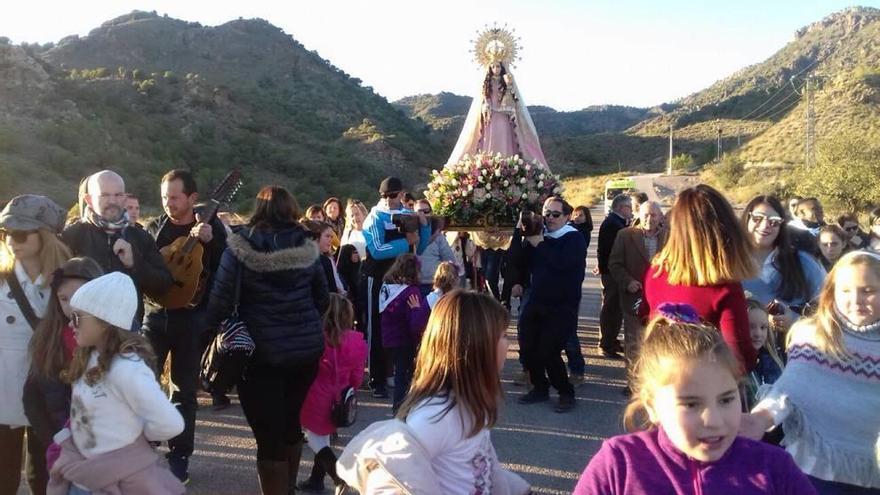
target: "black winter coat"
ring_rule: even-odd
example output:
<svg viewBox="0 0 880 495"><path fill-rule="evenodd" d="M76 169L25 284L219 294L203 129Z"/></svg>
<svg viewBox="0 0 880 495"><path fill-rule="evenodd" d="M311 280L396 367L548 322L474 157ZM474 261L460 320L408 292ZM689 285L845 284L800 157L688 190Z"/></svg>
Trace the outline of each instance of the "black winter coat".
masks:
<svg viewBox="0 0 880 495"><path fill-rule="evenodd" d="M229 238L214 280L207 308L206 329L217 329L221 320L229 316L233 308L236 270L240 263L242 268L239 312L256 344L255 362L276 366L294 366L317 361L324 351L324 336L321 317L328 305L327 282L319 258L318 247L308 231L296 224L270 230L241 228Z"/></svg>
<svg viewBox="0 0 880 495"><path fill-rule="evenodd" d="M25 414L33 430L43 446L48 446L52 441L55 434L63 428L70 415L71 387L60 380L47 378L30 373L25 383L22 397Z"/></svg>
<svg viewBox="0 0 880 495"><path fill-rule="evenodd" d="M138 292L139 303L136 317L139 329L144 313L143 295L158 296L164 294L172 285L173 279L152 237L145 230L131 226L123 230L121 237L132 245L134 264L132 269L125 268L119 258L111 249L117 238L109 236L105 231L88 222L80 221L68 226L62 233L62 240L73 252L74 256L86 256L95 260L106 273L117 271L130 275Z"/></svg>

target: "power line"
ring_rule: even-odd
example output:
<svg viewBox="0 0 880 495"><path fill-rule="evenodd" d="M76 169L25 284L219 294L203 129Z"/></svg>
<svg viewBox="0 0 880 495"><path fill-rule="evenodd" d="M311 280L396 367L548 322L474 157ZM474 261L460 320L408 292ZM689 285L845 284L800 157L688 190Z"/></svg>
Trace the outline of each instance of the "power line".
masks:
<svg viewBox="0 0 880 495"><path fill-rule="evenodd" d="M775 114L778 112L774 112L774 108L775 109L787 101L791 99L792 96L800 96L800 93L798 91L804 87L802 84L799 88L795 88L784 98L771 107L767 109L759 115L753 118L753 120L760 120L765 118L771 114Z"/></svg>
<svg viewBox="0 0 880 495"><path fill-rule="evenodd" d="M776 96L782 92L787 85L783 85L772 95L766 100L757 107L747 114L740 119L744 120L748 118L773 100ZM817 58L816 60L809 64L803 69L791 77L792 80L817 65L821 61L825 58Z"/></svg>

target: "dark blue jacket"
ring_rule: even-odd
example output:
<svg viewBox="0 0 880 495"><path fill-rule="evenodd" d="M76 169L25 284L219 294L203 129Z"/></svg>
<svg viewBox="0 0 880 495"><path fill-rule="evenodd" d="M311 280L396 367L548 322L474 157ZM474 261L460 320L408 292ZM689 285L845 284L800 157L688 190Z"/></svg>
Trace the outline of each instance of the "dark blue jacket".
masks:
<svg viewBox="0 0 880 495"><path fill-rule="evenodd" d="M296 223L269 229L241 228L229 238L215 277L207 308L206 329L216 329L221 320L229 316L232 312L237 265L243 266L239 312L256 344L255 358L256 362L276 366L296 366L318 360L324 351L324 336L322 326L322 316L328 305L327 283L319 258L318 248L310 233Z"/></svg>
<svg viewBox="0 0 880 495"><path fill-rule="evenodd" d="M530 295L529 304L552 306L561 306L577 309L580 302L586 267L586 244L582 234L572 227L564 226L569 231L556 238L551 237L545 233L544 240L535 247L527 242L523 242L523 252L530 275Z"/></svg>

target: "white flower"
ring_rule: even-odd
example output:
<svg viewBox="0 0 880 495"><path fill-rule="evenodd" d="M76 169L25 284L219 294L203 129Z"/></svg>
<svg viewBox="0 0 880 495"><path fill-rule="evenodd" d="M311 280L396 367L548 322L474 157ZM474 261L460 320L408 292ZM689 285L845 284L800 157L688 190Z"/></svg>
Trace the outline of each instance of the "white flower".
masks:
<svg viewBox="0 0 880 495"><path fill-rule="evenodd" d="M494 173L494 174L496 177L500 177L501 175L501 171L500 169L496 169Z"/></svg>
<svg viewBox="0 0 880 495"><path fill-rule="evenodd" d="M528 198L528 194L527 193L523 193L521 196L522 199L526 199Z"/></svg>
<svg viewBox="0 0 880 495"><path fill-rule="evenodd" d="M539 179L541 180L545 179L545 175L546 174L542 173L539 175Z"/></svg>
<svg viewBox="0 0 880 495"><path fill-rule="evenodd" d="M543 187L544 183L543 181L539 181L537 184L538 189L539 188Z"/></svg>
<svg viewBox="0 0 880 495"><path fill-rule="evenodd" d="M492 197L491 191L487 191L485 195L486 199L488 199Z"/></svg>
<svg viewBox="0 0 880 495"><path fill-rule="evenodd" d="M525 177L521 178L519 182L521 183L519 184L526 184L527 181Z"/></svg>
<svg viewBox="0 0 880 495"><path fill-rule="evenodd" d="M559 194L561 192L561 188L558 186L554 188L553 191L554 194Z"/></svg>
<svg viewBox="0 0 880 495"><path fill-rule="evenodd" d="M479 183L483 183L485 179L483 175L479 175L477 179Z"/></svg>
<svg viewBox="0 0 880 495"><path fill-rule="evenodd" d="M508 187L510 184L508 180L504 180L503 185L505 186L503 187Z"/></svg>
<svg viewBox="0 0 880 495"><path fill-rule="evenodd" d="M531 169L531 165L529 164L525 164L524 169L527 171Z"/></svg>
<svg viewBox="0 0 880 495"><path fill-rule="evenodd" d="M468 192L474 191L473 190L473 185L469 184L467 188Z"/></svg>

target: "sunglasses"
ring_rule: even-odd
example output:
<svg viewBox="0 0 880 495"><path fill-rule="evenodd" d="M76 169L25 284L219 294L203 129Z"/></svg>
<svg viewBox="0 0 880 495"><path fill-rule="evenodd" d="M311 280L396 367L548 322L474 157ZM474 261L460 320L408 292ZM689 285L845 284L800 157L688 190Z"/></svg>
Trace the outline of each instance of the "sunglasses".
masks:
<svg viewBox="0 0 880 495"><path fill-rule="evenodd" d="M74 328L79 328L81 324L81 320L84 318L90 318L97 319L97 317L90 315L84 314L80 314L74 311L71 314L71 323Z"/></svg>
<svg viewBox="0 0 880 495"><path fill-rule="evenodd" d="M543 216L546 218L552 217L553 218L558 218L563 215L563 213L559 211L552 211L548 210L543 212Z"/></svg>
<svg viewBox="0 0 880 495"><path fill-rule="evenodd" d="M25 231L17 230L10 231L0 231L0 235L3 239L8 238L19 244L27 242L29 236L37 232L36 230Z"/></svg>
<svg viewBox="0 0 880 495"><path fill-rule="evenodd" d="M416 211L418 212L416 213L422 213L428 215L432 213L430 209L420 209Z"/></svg>
<svg viewBox="0 0 880 495"><path fill-rule="evenodd" d="M778 216L769 216L761 213L749 212L749 218L756 224L760 224L764 221L770 227L778 227L782 224L784 219Z"/></svg>

